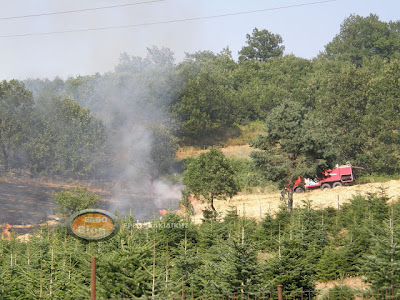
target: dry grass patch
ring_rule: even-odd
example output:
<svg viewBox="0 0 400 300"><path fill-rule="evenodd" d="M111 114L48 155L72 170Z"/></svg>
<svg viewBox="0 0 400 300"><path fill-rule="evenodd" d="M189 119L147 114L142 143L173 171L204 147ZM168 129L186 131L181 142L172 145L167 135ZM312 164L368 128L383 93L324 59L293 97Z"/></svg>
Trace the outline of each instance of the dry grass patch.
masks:
<svg viewBox="0 0 400 300"><path fill-rule="evenodd" d="M349 277L345 278L342 280L331 281L323 282L316 282L316 288L319 290L329 289L332 288L336 285L340 285L347 286L353 289L356 289L363 290L368 288L369 284L363 281L366 279L362 276L359 277Z"/></svg>
<svg viewBox="0 0 400 300"><path fill-rule="evenodd" d="M318 209L323 209L327 207L331 207L336 208L341 205L350 201L355 194L365 195L368 193L380 193L383 188L390 198L389 203L397 201L400 195L400 180L393 180L383 183L370 183L361 185L347 186L321 191L320 189L309 191L305 193L294 195L294 207L300 208L304 206L306 202L310 201L313 208ZM281 205L285 205L280 196L280 191L276 189L276 192L247 194L241 193L228 200L216 200L214 204L217 211L222 218L229 209L236 208L239 215L252 218L259 220L263 218L266 213L273 214L279 211ZM207 207L207 203L201 203L194 199L195 214L194 219L197 222L201 222L202 214L202 210Z"/></svg>
<svg viewBox="0 0 400 300"><path fill-rule="evenodd" d="M230 146L222 148L220 148L221 150L224 154L225 155L230 158L243 158L250 159L250 153L255 150L252 148L247 144L246 145L242 145ZM207 149L202 149L194 147L181 147L178 151L176 155L177 160L180 160L185 159L189 157L195 157L201 154L201 153L205 153L209 150Z"/></svg>

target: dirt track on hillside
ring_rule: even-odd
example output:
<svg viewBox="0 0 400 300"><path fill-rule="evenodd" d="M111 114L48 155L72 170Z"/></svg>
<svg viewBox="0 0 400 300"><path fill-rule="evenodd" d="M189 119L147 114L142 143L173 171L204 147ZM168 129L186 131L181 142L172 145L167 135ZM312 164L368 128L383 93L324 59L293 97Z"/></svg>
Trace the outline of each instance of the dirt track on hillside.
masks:
<svg viewBox="0 0 400 300"><path fill-rule="evenodd" d="M388 182L364 184L362 185L346 186L322 191L319 189L310 191L300 194L294 194L294 207L300 207L304 205L304 201L311 201L311 206L317 209L327 207L332 207L336 208L351 199L353 195L371 193L381 193L382 187L390 198L390 201L397 201L400 195L400 180L393 180ZM279 206L283 204L280 198L280 192L276 190L276 193L256 194L240 194L234 197L230 200L222 201L215 201L215 207L218 212L223 214L232 207L236 208L240 216L245 216L260 219L267 213L273 214L279 210ZM201 221L202 215L202 209L204 209L205 205L195 200L193 202L195 213L194 219L196 223Z"/></svg>

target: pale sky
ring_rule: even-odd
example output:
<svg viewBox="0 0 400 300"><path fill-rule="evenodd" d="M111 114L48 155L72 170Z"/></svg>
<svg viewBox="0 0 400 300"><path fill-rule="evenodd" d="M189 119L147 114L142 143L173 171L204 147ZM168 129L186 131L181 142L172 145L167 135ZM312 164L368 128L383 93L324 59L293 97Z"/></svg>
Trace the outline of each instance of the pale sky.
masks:
<svg viewBox="0 0 400 300"><path fill-rule="evenodd" d="M209 50L216 53L229 46L235 59L239 50L246 45L246 34L252 32L255 27L268 30L283 37L286 53L309 59L315 57L334 36L339 33L340 25L344 19L352 14L367 16L371 13L377 14L384 22L400 20L400 0L339 0L321 3L323 0L136 0L24 0L12 1L0 0L0 80L35 78L49 78L88 75L113 71L120 54L124 52L136 56L146 56L146 47L154 46L171 48L178 62L185 58L185 52L191 53L203 50ZM79 30L125 26L126 28L73 32ZM87 10L93 8L114 6L136 3L136 4L105 9ZM45 15L50 13L80 10L80 12ZM35 35L39 33L61 32L68 32L55 34ZM261 12L245 14L238 13L258 10ZM236 15L214 18L207 17L235 14ZM20 18L16 17L29 15L42 15ZM169 22L183 19L188 20L181 22ZM139 25L152 23L152 25ZM187 19L201 18L196 20Z"/></svg>

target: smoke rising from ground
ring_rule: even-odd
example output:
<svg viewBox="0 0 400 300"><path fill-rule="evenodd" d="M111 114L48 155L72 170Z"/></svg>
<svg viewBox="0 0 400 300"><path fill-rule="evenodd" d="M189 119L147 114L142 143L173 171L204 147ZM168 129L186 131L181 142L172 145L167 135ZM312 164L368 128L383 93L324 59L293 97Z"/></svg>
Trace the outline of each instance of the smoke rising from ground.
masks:
<svg viewBox="0 0 400 300"><path fill-rule="evenodd" d="M113 165L106 172L111 180L115 183L113 192L115 201L110 203L108 210L125 214L131 212L140 221L159 216L158 210L163 209L176 208L180 197L180 185L172 184L158 177L172 168L175 153L170 151L168 142L170 131L170 119L167 112L168 107L176 90L175 82L179 82L174 63L173 54L169 49L153 47L148 49L148 54L147 58L133 57L123 53L120 58L120 62L115 71L101 75L97 74L89 77L68 78L64 83L58 78L49 83L41 81L39 85L34 85L32 81L27 83L28 88L38 95L46 84L53 85L52 92L62 96L69 96L76 100L81 106L89 108L107 127Z"/></svg>
<svg viewBox="0 0 400 300"><path fill-rule="evenodd" d="M115 181L114 196L118 201L110 206L110 210L125 213L131 210L133 215L140 219L158 216L158 209L176 208L180 197L180 186L171 184L165 181L155 179L159 173L152 154L156 143L155 131L165 127L168 123L167 107L171 101L170 96L170 89L175 88L166 84L167 76L173 76L174 71L172 54L165 49L159 49L155 47L149 50L149 56L142 60L125 56L125 60L120 62L115 73L105 75L97 80L95 87L96 103L91 103L93 110L105 123L109 129L110 140L114 154L114 165L111 171L113 180Z"/></svg>

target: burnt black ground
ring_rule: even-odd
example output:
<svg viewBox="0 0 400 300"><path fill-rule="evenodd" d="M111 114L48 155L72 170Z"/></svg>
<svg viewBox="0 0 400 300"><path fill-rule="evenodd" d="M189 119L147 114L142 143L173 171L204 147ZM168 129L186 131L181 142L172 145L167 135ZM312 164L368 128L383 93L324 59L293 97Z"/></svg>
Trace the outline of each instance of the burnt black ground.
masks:
<svg viewBox="0 0 400 300"><path fill-rule="evenodd" d="M0 223L8 223L14 225L19 225L36 224L47 220L47 216L53 213L54 207L55 207L51 199L51 191L60 191L60 189L48 187L36 184L27 184L19 182L0 182Z"/></svg>
<svg viewBox="0 0 400 300"><path fill-rule="evenodd" d="M59 192L64 188L46 185L37 181L8 180L6 181L0 181L0 225L6 223L13 225L36 225L47 221L54 218L49 216L55 214L55 205L52 199L52 192ZM176 209L177 205L170 204L170 207L156 207L153 194L123 194L115 195L108 191L104 191L99 193L101 197L97 208L104 209L114 213L118 212L120 215L131 214L140 222L147 221L153 218L159 217L158 209ZM18 229L17 233L23 233L27 230Z"/></svg>

